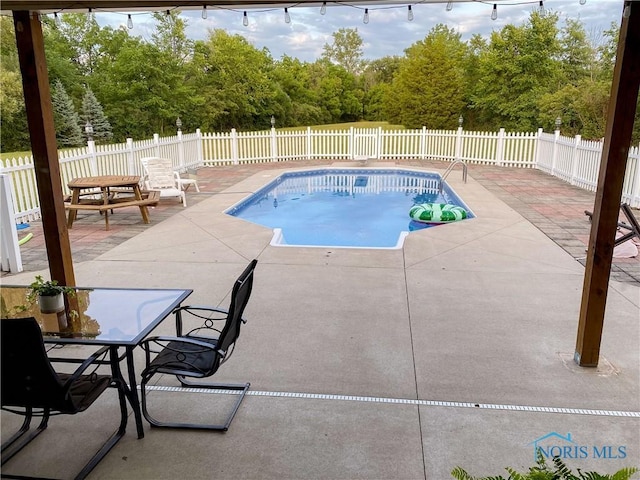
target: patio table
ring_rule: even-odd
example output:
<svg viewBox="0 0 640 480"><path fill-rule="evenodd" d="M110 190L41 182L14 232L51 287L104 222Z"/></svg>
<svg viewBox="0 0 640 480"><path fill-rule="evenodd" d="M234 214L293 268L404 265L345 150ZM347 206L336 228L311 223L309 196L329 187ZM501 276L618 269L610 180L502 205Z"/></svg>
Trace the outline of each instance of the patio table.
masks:
<svg viewBox="0 0 640 480"><path fill-rule="evenodd" d="M106 230L109 230L109 210L132 206L138 206L144 223L148 224L150 221L147 206L155 204L159 201L160 196L158 191L146 192L146 199L140 187L140 176L130 175L106 175L98 176L74 178L67 184L72 193L71 197L64 207L69 210L67 225L70 230L79 210L94 210L104 214ZM117 193L124 193L129 196L119 197L112 192L113 188L117 189ZM80 198L88 195L95 198Z"/></svg>
<svg viewBox="0 0 640 480"><path fill-rule="evenodd" d="M27 286L3 286L0 292L0 298L2 306L2 318L13 317L35 317L41 327L45 344L66 345L72 344L81 345L109 346L110 350L110 361L113 375L124 380L119 368L114 368L125 358L128 372L128 384L126 388L126 395L134 413L138 438L144 438L141 408L137 390L137 383L134 364L133 351L162 321L192 293L192 289L97 288L77 288L75 295L66 296L66 309L54 314L41 313L37 304L26 304ZM79 359L59 358L51 360L76 363ZM124 349L124 355L119 353L120 348Z"/></svg>

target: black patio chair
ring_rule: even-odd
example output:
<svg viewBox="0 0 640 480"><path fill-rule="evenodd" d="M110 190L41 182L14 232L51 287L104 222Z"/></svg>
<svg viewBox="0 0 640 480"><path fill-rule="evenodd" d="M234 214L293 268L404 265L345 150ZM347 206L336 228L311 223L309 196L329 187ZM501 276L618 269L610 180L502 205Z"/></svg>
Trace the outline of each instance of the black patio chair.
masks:
<svg viewBox="0 0 640 480"><path fill-rule="evenodd" d="M84 479L126 432L127 412L125 392L122 380L106 375L98 375L96 371L100 364L104 363L109 347L103 347L81 363L73 374L57 373L54 369L45 349L41 330L34 317L25 318L0 320L1 352L1 409L25 416L22 427L1 446L2 458L2 466L6 463L30 442L47 428L50 416L64 414L72 415L86 410L110 386L117 386L121 413L121 420L118 429L89 461L75 478ZM33 417L43 417L36 429L29 432L31 423ZM94 369L85 373L92 364Z"/></svg>
<svg viewBox="0 0 640 480"><path fill-rule="evenodd" d="M614 247L619 245L629 240L634 237L640 238L640 224L634 215L629 205L623 203L620 207L628 222L628 223L618 221L618 228L627 232L614 240ZM584 212L591 222L593 213L585 210Z"/></svg>
<svg viewBox="0 0 640 480"><path fill-rule="evenodd" d="M254 272L257 262L254 258L238 278L233 287L229 310L205 306L185 306L175 309L177 337L160 336L148 338L142 345L146 355L146 366L142 373L141 394L143 415L152 426L227 431L251 383L233 384L198 382L187 378L205 378L214 375L222 364L230 358L240 333L241 325L247 321L242 316L252 291ZM240 393L224 423L216 424L175 423L157 420L149 414L147 407L147 383L157 374L175 375L184 388L194 387L202 389L227 390ZM191 320L198 318L204 320L203 325L190 330L183 335L183 316L186 312ZM217 314L223 314L217 318L211 318ZM216 329L216 321L222 322ZM152 360L152 354L157 354Z"/></svg>

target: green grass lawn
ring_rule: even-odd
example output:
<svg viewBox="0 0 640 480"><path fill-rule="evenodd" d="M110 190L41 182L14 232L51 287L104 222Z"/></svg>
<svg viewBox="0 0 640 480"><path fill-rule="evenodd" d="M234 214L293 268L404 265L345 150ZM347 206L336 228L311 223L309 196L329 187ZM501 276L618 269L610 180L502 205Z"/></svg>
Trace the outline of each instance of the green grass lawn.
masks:
<svg viewBox="0 0 640 480"><path fill-rule="evenodd" d="M4 161L4 160L22 157L28 156L32 155L30 151L19 151L17 152L0 152L0 160Z"/></svg>

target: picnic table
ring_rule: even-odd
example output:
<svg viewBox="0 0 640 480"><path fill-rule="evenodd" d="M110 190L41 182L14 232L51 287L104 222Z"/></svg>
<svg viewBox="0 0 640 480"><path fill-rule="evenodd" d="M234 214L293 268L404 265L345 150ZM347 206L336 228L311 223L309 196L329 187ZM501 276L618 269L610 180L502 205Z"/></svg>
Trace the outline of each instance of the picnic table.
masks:
<svg viewBox="0 0 640 480"><path fill-rule="evenodd" d="M93 210L104 214L106 230L109 230L109 210L113 213L113 209L134 206L139 207L143 222L148 224L150 221L147 206L157 204L160 198L160 192L155 190L145 191L140 189L140 176L105 175L98 176L74 178L67 184L72 193L69 202L65 202L65 208L69 210L67 225L70 230L76 218L78 210Z"/></svg>

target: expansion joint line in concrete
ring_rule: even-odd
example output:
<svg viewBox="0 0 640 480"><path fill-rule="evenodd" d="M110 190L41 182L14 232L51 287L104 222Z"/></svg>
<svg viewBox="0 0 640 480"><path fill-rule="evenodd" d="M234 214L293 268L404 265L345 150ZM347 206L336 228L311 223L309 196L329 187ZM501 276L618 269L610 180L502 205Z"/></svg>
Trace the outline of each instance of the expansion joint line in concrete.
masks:
<svg viewBox="0 0 640 480"><path fill-rule="evenodd" d="M465 408L540 413L550 413L582 415L640 418L640 411L623 411L575 408L497 404L489 404L466 402L443 401L378 397L343 395L293 392L260 391L248 390L246 396L253 396L304 399L351 401L370 403L410 405L434 407ZM220 394L237 395L238 391L228 390L218 390L151 385L147 385L147 390L151 390L188 393Z"/></svg>

